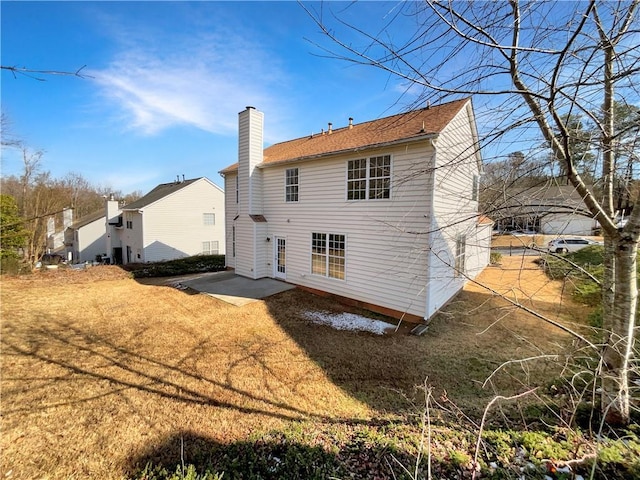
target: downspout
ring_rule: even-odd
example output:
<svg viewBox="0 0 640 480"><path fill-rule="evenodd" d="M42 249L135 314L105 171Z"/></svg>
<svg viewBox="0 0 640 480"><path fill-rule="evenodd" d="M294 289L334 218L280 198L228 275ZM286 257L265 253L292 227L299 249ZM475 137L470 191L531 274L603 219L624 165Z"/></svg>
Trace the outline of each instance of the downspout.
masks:
<svg viewBox="0 0 640 480"><path fill-rule="evenodd" d="M425 287L425 313L424 320L428 323L430 316L430 311L431 301L430 297L431 271L431 264L432 254L431 249L433 233L435 227L434 222L434 209L436 177L437 154L436 143L436 139L430 139L430 144L433 150L432 159L432 166L430 178L429 193L429 206L426 238L427 256L427 260L426 265L427 275Z"/></svg>

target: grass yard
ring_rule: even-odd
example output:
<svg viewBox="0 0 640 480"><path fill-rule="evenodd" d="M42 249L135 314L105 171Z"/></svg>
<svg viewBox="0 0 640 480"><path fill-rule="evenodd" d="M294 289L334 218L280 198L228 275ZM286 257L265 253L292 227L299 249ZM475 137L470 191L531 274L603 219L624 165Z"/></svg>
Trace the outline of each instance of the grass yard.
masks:
<svg viewBox="0 0 640 480"><path fill-rule="evenodd" d="M415 387L426 383L438 404L431 404L433 474L446 478L470 476L477 423L486 404L495 394L510 395L523 392L530 385L544 385L560 375L557 362L532 362L502 369L484 389L481 384L501 362L544 354L565 354L572 346L567 335L471 285L434 319L428 332L420 337L408 335L403 327L392 336L340 331L302 319L307 310L340 311L342 307L325 298L294 290L239 308L209 297L166 287L140 284L115 266L102 266L83 271L50 271L27 277L2 279L1 304L2 323L1 444L0 476L13 479L156 478L148 463L173 473L182 462L196 465L198 470L225 471L225 478L407 478L400 464L411 468L419 449L424 392ZM562 299L561 282L551 282L529 258L510 257L483 272L484 281L550 316L581 329L589 309ZM491 473L490 460L504 466L505 471L520 474L516 446L489 429L481 460L484 476ZM534 462L550 455L580 455L591 448L585 443L559 452L532 454ZM515 408L508 402L495 421L527 417L526 407ZM535 407L538 397L530 394L530 406Z"/></svg>

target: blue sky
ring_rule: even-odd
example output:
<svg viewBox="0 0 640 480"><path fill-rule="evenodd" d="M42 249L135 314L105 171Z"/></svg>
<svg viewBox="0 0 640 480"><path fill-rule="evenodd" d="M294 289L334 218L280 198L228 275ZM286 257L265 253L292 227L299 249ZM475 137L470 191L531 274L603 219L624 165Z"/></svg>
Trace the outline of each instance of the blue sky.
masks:
<svg viewBox="0 0 640 480"><path fill-rule="evenodd" d="M71 172L81 174L94 184L128 193L135 190L145 192L182 174L189 178L205 176L222 186L218 171L237 160L237 114L249 104L265 112L265 141L269 144L318 132L330 122L338 129L354 117L356 123L403 111L411 99L401 97L402 83L378 70L322 57L323 52L315 43L330 44L297 2L1 2L2 64L33 69L74 71L83 66L86 78L40 75L41 81L3 71L1 88L2 110L11 122L10 130L31 148L45 150L41 167L59 178ZM369 2L356 4L331 2L328 6L345 18L372 25L381 24L397 3ZM20 174L21 160L16 151L2 150L2 175ZM305 3L309 8L319 8L319 4Z"/></svg>

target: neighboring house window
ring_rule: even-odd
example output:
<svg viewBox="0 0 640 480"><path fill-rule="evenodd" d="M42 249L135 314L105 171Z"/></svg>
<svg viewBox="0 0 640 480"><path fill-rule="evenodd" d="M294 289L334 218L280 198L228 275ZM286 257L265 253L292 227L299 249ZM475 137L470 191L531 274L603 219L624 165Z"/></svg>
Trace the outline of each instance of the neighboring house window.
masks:
<svg viewBox="0 0 640 480"><path fill-rule="evenodd" d="M479 191L479 184L480 178L477 174L473 176L472 195L471 200L474 201L478 201Z"/></svg>
<svg viewBox="0 0 640 480"><path fill-rule="evenodd" d="M239 202L239 175L236 175L235 183L236 187L236 204L240 203Z"/></svg>
<svg viewBox="0 0 640 480"><path fill-rule="evenodd" d="M455 276L462 276L465 272L466 243L466 235L462 234L457 236L456 245L455 266L454 264L455 272Z"/></svg>
<svg viewBox="0 0 640 480"><path fill-rule="evenodd" d="M203 223L205 226L208 225L215 225L215 213L203 213Z"/></svg>
<svg viewBox="0 0 640 480"><path fill-rule="evenodd" d="M235 225L233 226L232 227L232 256L235 257L236 257L236 229Z"/></svg>
<svg viewBox="0 0 640 480"><path fill-rule="evenodd" d="M345 259L346 255L345 244L345 235L341 234L312 233L312 246L311 253L312 273L315 274L343 280L345 277Z"/></svg>
<svg viewBox="0 0 640 480"><path fill-rule="evenodd" d="M286 170L285 175L285 202L298 202L299 184L299 173L298 168L292 168Z"/></svg>
<svg viewBox="0 0 640 480"><path fill-rule="evenodd" d="M206 242L202 242L202 254L205 255L215 255L219 254L219 242L217 241L204 241Z"/></svg>
<svg viewBox="0 0 640 480"><path fill-rule="evenodd" d="M378 199L390 199L391 171L391 158L389 154L383 156L379 156L348 161L347 176L347 200L353 200Z"/></svg>

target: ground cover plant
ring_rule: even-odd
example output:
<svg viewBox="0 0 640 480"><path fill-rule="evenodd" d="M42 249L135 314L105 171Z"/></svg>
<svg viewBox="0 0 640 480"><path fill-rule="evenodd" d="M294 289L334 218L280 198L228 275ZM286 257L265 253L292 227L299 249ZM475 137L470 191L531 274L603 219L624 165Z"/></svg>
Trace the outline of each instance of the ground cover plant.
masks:
<svg viewBox="0 0 640 480"><path fill-rule="evenodd" d="M2 427L0 471L5 478L101 478L108 479L225 478L427 478L469 478L473 475L489 478L543 478L544 472L561 479L567 465L586 478L593 468L597 478L631 478L639 472L640 444L636 427L594 440L592 422L576 419L576 400L559 382L573 366L570 356L576 347L566 333L541 322L472 284L441 313L422 337L408 335L404 324L390 336L337 330L305 320L306 311L341 312L345 307L296 289L239 308L208 296L164 286L141 284L117 266L101 266L82 271L56 270L2 279L1 301L2 327ZM591 308L562 298L562 282L550 282L542 270L527 257L503 257L500 266L487 268L482 279L510 297L589 333L584 320ZM494 399L483 424L484 408ZM521 401L496 399L519 396ZM476 442L482 425L482 442Z"/></svg>

